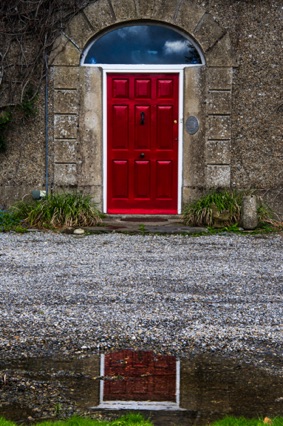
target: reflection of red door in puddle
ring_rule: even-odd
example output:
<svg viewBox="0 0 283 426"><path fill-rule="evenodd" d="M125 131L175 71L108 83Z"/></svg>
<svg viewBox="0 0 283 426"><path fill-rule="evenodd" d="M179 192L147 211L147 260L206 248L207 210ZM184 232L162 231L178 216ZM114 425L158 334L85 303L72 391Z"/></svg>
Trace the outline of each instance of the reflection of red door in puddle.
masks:
<svg viewBox="0 0 283 426"><path fill-rule="evenodd" d="M178 74L108 74L107 81L107 203L107 213L177 214L178 160Z"/></svg>
<svg viewBox="0 0 283 426"><path fill-rule="evenodd" d="M104 382L104 388L103 401L159 401L157 402L166 401L176 402L176 358L172 356L155 355L151 352L143 351L136 352L127 350L105 355L105 375L107 379Z"/></svg>

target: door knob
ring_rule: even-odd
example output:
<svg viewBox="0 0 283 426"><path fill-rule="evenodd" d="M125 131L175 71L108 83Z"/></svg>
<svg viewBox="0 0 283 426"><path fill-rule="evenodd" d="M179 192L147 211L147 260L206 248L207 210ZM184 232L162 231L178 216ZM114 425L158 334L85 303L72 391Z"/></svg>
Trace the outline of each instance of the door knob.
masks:
<svg viewBox="0 0 283 426"><path fill-rule="evenodd" d="M145 156L145 154L144 153L140 153L140 158L144 158Z"/></svg>

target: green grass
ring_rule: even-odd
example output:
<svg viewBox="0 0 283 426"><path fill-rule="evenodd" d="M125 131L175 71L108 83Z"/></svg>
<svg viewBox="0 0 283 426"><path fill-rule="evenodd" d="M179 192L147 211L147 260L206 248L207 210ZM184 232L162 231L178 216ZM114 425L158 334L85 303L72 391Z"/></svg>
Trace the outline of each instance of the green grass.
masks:
<svg viewBox="0 0 283 426"><path fill-rule="evenodd" d="M138 413L131 413L123 416L118 419L110 421L90 419L91 418L73 417L69 418L71 419L63 420L51 421L41 422L37 423L36 426L40 425L41 426L153 426L152 423L145 419ZM3 418L0 418L0 426L16 426L15 423L8 421Z"/></svg>
<svg viewBox="0 0 283 426"><path fill-rule="evenodd" d="M26 232L25 228L22 226L19 217L12 212L6 211L1 211L0 209L0 232L7 232L12 231L19 232L21 233Z"/></svg>
<svg viewBox="0 0 283 426"><path fill-rule="evenodd" d="M11 209L14 215L19 219L27 226L41 229L44 228L50 229L94 226L101 222L100 213L95 204L91 200L92 197L78 193L62 193L60 194L53 194L37 201L25 202L23 201L15 204Z"/></svg>
<svg viewBox="0 0 283 426"><path fill-rule="evenodd" d="M238 193L229 191L214 191L205 195L198 200L185 206L183 213L183 219L185 224L191 226L207 226L228 227L239 223L241 218L241 213L242 195Z"/></svg>
<svg viewBox="0 0 283 426"><path fill-rule="evenodd" d="M208 227L209 233L213 233L219 231L236 232L240 232L239 224L241 223L241 215L242 201L245 194L240 192L226 190L216 190L208 193L197 200L185 206L183 212L183 218L185 225L192 226L203 226ZM259 199L257 212L258 218L258 225L255 232L274 232L283 230L283 222L279 220L274 220L274 214L271 209L267 206Z"/></svg>
<svg viewBox="0 0 283 426"><path fill-rule="evenodd" d="M268 425L277 426L283 426L283 417L276 417L272 419L267 418L263 419L247 419L243 417L226 417L223 419L212 423L211 426L264 426Z"/></svg>

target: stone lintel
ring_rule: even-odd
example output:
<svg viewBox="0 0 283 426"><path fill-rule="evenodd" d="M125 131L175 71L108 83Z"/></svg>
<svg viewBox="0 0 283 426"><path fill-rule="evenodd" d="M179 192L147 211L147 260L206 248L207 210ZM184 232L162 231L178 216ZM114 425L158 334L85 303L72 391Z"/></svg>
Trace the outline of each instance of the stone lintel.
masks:
<svg viewBox="0 0 283 426"><path fill-rule="evenodd" d="M140 13L140 17L144 17L143 13L145 10L147 16L152 19L163 21L171 23L174 23L175 16L177 12L177 3L174 1L155 0L154 2L142 0L138 0L138 4L137 7ZM148 3L148 5L145 4Z"/></svg>
<svg viewBox="0 0 283 426"><path fill-rule="evenodd" d="M81 50L81 52L84 48L90 37L91 38L93 34L93 29L88 21L85 17L84 13L79 13L68 23L66 33L67 31L68 36L76 43Z"/></svg>
<svg viewBox="0 0 283 426"><path fill-rule="evenodd" d="M205 13L205 9L204 8L199 6L192 2L192 0L188 0L188 1L182 3L179 8L178 11L175 21L177 25L180 25L180 27L185 28L188 33L193 33L197 25Z"/></svg>
<svg viewBox="0 0 283 426"><path fill-rule="evenodd" d="M229 115L231 112L231 91L211 91L208 93L207 106L207 113L210 114L218 114Z"/></svg>
<svg viewBox="0 0 283 426"><path fill-rule="evenodd" d="M76 139L77 137L78 125L78 119L77 115L63 115L55 114L54 117L54 135L55 139Z"/></svg>
<svg viewBox="0 0 283 426"><path fill-rule="evenodd" d="M115 23L115 16L111 8L108 0L100 0L96 2L89 4L84 10L85 17L86 17L90 24L93 29L93 36L97 32L101 30L106 28L114 23Z"/></svg>
<svg viewBox="0 0 283 426"><path fill-rule="evenodd" d="M230 166L228 165L207 165L206 175L207 187L210 188L225 188L230 187L231 173Z"/></svg>
<svg viewBox="0 0 283 426"><path fill-rule="evenodd" d="M204 52L205 52L209 49L224 35L225 31L213 18L210 14L206 13L201 20L194 31L193 35L200 44Z"/></svg>
<svg viewBox="0 0 283 426"><path fill-rule="evenodd" d="M209 67L231 67L237 62L236 59L233 59L231 44L230 38L228 34L225 34L206 54L206 62Z"/></svg>
<svg viewBox="0 0 283 426"><path fill-rule="evenodd" d="M135 2L135 0L111 0L111 4L117 21L124 21L126 20L137 19L137 12Z"/></svg>
<svg viewBox="0 0 283 426"><path fill-rule="evenodd" d="M206 162L207 164L216 165L229 165L231 160L231 141L229 140L219 140L215 141L211 140L212 141L207 141L206 150Z"/></svg>
<svg viewBox="0 0 283 426"><path fill-rule="evenodd" d="M231 138L231 121L230 116L226 116L220 115L219 116L215 115L216 116L209 116L208 119L208 139L211 140L219 140L223 139L226 140Z"/></svg>
<svg viewBox="0 0 283 426"><path fill-rule="evenodd" d="M49 65L64 65L68 64L70 66L74 65L75 66L79 66L80 62L81 50L76 47L66 36L62 34L62 35L57 38L54 44L54 47L50 55L49 60Z"/></svg>

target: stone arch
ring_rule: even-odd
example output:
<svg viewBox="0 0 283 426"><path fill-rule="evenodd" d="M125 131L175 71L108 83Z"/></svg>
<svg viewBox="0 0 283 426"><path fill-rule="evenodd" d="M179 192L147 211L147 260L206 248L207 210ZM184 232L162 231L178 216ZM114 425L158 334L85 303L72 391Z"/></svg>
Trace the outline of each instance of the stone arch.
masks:
<svg viewBox="0 0 283 426"><path fill-rule="evenodd" d="M230 187L231 110L232 76L233 58L229 34L204 7L195 4L193 0L174 1L166 2L162 0L98 0L89 5L69 22L65 31L56 41L50 59L54 80L54 187L74 186L92 194L97 202L102 206L102 149L101 145L103 124L101 70L97 68L80 67L80 61L83 50L92 38L105 28L128 22L147 20L152 20L169 24L181 29L196 41L204 53L206 65L198 68L186 68L184 74L184 121L191 115L197 116L200 123L199 131L194 135L189 135L186 131L184 122L184 133L183 137L184 147L183 159L184 163L182 189L182 201L186 202L194 197L202 190L209 187Z"/></svg>

